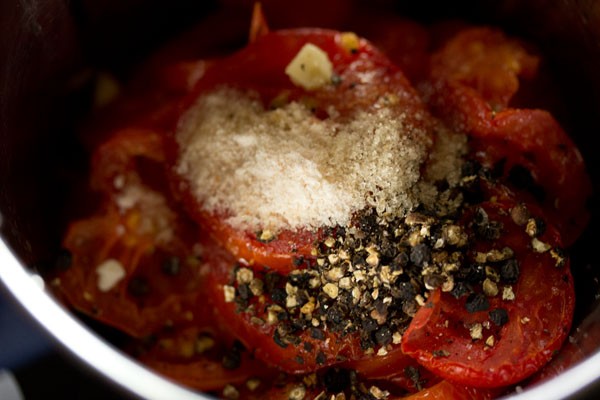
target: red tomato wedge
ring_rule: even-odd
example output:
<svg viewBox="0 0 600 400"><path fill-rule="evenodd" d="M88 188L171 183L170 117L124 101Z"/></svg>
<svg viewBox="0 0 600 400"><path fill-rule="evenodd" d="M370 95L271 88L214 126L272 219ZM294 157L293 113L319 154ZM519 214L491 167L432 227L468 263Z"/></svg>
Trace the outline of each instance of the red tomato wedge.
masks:
<svg viewBox="0 0 600 400"><path fill-rule="evenodd" d="M513 384L532 374L549 360L560 347L569 332L574 305L573 281L567 263L559 267L550 252L537 253L531 249L531 239L507 216L511 204L501 203L483 203L483 207L491 218L503 224L505 232L494 244L482 242L477 244L477 251L486 252L493 248L511 247L520 265L521 274L513 289L515 299L510 301L502 300L502 294L489 298L490 310L503 307L508 313L508 322L500 327L491 322L487 311L468 312L465 307L465 298L457 299L449 294L434 291L425 305L418 311L403 338L402 349L435 374L457 383L477 387L497 387ZM559 235L553 227L548 226L544 235L540 240L552 246L560 245ZM473 339L470 330L475 324L482 324L484 328L480 339ZM494 340L486 345L489 336Z"/></svg>

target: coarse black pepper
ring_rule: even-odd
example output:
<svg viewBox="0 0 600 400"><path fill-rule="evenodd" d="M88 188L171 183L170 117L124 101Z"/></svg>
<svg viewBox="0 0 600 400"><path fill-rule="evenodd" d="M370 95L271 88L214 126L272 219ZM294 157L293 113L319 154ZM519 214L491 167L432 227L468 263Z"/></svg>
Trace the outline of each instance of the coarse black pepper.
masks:
<svg viewBox="0 0 600 400"><path fill-rule="evenodd" d="M409 366L404 369L404 373L406 377L412 381L416 389L420 391L423 387L424 381L422 381L420 372L418 368L413 366Z"/></svg>
<svg viewBox="0 0 600 400"><path fill-rule="evenodd" d="M517 260L513 258L507 260L500 265L500 278L503 283L511 284L517 282L520 274L520 269L519 264Z"/></svg>
<svg viewBox="0 0 600 400"><path fill-rule="evenodd" d="M274 332L273 337L274 342L282 348L284 348L284 349L288 347L288 343L284 342L278 329L277 328Z"/></svg>
<svg viewBox="0 0 600 400"><path fill-rule="evenodd" d="M325 336L324 332L320 329L316 328L311 328L310 333L312 338L319 340L325 340Z"/></svg>
<svg viewBox="0 0 600 400"><path fill-rule="evenodd" d="M486 296L482 293L471 293L467 298L465 305L466 310L471 313L488 310L490 306L489 302Z"/></svg>
<svg viewBox="0 0 600 400"><path fill-rule="evenodd" d="M491 310L489 313L490 321L494 323L495 325L500 327L506 324L509 320L509 316L507 310L502 308L498 308Z"/></svg>
<svg viewBox="0 0 600 400"><path fill-rule="evenodd" d="M316 359L317 364L322 365L326 362L326 358L325 354L321 351L319 351L316 356L315 361Z"/></svg>
<svg viewBox="0 0 600 400"><path fill-rule="evenodd" d="M415 246L411 249L410 256L410 261L417 266L422 267L427 264L430 260L431 256L431 251L429 247L424 243L420 243Z"/></svg>
<svg viewBox="0 0 600 400"><path fill-rule="evenodd" d="M561 268L566 264L568 257L566 252L564 249L557 247L554 248L550 250L550 252L551 257L555 260L555 265L557 268Z"/></svg>
<svg viewBox="0 0 600 400"><path fill-rule="evenodd" d="M467 283L463 282L459 282L455 283L454 288L450 291L451 295L457 299L458 299L472 292L472 289Z"/></svg>
<svg viewBox="0 0 600 400"><path fill-rule="evenodd" d="M451 354L446 350L442 350L444 349L440 350L436 350L432 353L434 357L447 357Z"/></svg>

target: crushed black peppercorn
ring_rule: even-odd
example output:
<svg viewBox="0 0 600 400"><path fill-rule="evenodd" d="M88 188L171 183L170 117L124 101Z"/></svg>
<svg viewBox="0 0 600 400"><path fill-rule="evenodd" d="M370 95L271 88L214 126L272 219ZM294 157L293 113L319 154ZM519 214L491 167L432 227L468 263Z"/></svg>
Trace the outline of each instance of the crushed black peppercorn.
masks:
<svg viewBox="0 0 600 400"><path fill-rule="evenodd" d="M490 309L490 299L496 297L508 303L516 299L511 285L519 281L520 267L513 250L507 247L495 248L495 241L505 233L503 222L496 220L469 193L481 191L478 187L487 183L492 174L485 169L472 163L462 171L468 174L475 170L476 176L464 175L461 189L464 201L453 213L447 214L433 210L418 209L401 216L378 214L375 209L368 207L356 213L349 226L327 229L322 240L315 244L310 257L293 257L295 269L287 276L268 269L261 270L255 266L240 265L234 271L235 277L232 281L236 302L241 312L254 312L253 299L259 297L267 316L260 321L274 326L273 340L279 347L302 346L306 356L295 360L301 364L310 358L320 365L327 364L327 356L313 344L301 339L300 334L307 331L311 339L326 341L330 331L340 336L353 335L358 338L362 350L369 354L385 355L392 345L398 344L417 310L426 302L430 291L438 289L459 299L465 298L464 307L469 313L488 312L489 320L468 326L471 338L489 347L494 345L496 338L487 334L492 324L498 327L508 323L508 312L503 308ZM534 240L544 232L545 225L541 219L532 216L525 205L518 205L506 213L516 225L529 234L535 230ZM564 264L565 256L561 249L550 249L557 266ZM486 243L492 247L484 252L471 247L473 243ZM262 240L269 240L272 234L262 231ZM436 357L448 356L443 350L438 350Z"/></svg>
<svg viewBox="0 0 600 400"><path fill-rule="evenodd" d="M467 311L471 313L488 310L490 306L489 301L483 293L471 293L468 297L465 306Z"/></svg>
<svg viewBox="0 0 600 400"><path fill-rule="evenodd" d="M499 308L492 310L489 313L490 321L495 324L495 325L500 327L506 324L509 320L508 312L505 309Z"/></svg>

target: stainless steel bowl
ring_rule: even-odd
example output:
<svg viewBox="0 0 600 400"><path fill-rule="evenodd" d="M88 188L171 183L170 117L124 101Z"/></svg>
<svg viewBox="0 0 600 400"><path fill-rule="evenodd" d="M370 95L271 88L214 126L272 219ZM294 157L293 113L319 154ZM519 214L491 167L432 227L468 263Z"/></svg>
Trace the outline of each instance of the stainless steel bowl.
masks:
<svg viewBox="0 0 600 400"><path fill-rule="evenodd" d="M87 368L106 378L107 385L116 385L132 396L153 399L203 399L207 398L158 376L124 355L101 334L91 329L57 302L36 277L41 264L52 257L57 248L64 221L62 211L67 193L77 187L74 182L85 173L87 156L73 137L77 124L89 108L90 91L86 80L91 66L109 70L123 77L158 44L193 24L204 24L214 10L231 14L231 36L218 45L235 46L238 33L245 34L250 1L201 2L184 0L172 0L168 2L131 0L126 1L6 0L0 3L0 230L0 278L5 287L43 329ZM600 160L593 152L600 122L597 117L600 105L600 3L580 0L518 2L513 0L490 2L455 1L446 5L425 1L414 4L381 0L370 4L376 8L387 7L418 20L427 21L443 18L463 18L473 22L500 25L512 33L528 38L538 45L547 56L565 104L557 116L581 147L596 189L600 180ZM574 364L557 377L527 387L513 397L520 399L594 398L600 395L600 308L596 301L599 292L600 263L595 255L600 200L594 198L589 204L594 218L586 234L573 250L573 266L578 294L576 324L569 341ZM285 24L285 14L272 25Z"/></svg>

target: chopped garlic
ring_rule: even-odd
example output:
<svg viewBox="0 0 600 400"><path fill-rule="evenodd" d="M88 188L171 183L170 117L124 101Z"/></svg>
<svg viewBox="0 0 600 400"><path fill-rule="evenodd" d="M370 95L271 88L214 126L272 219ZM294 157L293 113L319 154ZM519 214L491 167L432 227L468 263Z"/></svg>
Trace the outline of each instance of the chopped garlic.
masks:
<svg viewBox="0 0 600 400"><path fill-rule="evenodd" d="M351 32L345 32L340 35L339 39L341 46L349 52L352 53L357 51L360 45L360 39L355 33Z"/></svg>
<svg viewBox="0 0 600 400"><path fill-rule="evenodd" d="M223 287L224 299L226 303L229 303L234 301L235 297L235 288L232 286L228 285L224 285Z"/></svg>
<svg viewBox="0 0 600 400"><path fill-rule="evenodd" d="M548 244L543 242L536 238L533 238L531 242L532 247L535 252L540 253L544 253L551 249L551 246Z"/></svg>
<svg viewBox="0 0 600 400"><path fill-rule="evenodd" d="M311 43L306 43L284 70L294 84L308 90L312 90L317 89L331 82L333 74L333 66L327 54L323 50Z"/></svg>
<svg viewBox="0 0 600 400"><path fill-rule="evenodd" d="M97 286L100 291L106 292L112 289L125 277L126 273L125 269L119 261L115 259L108 259L102 263L96 268L96 272L98 276Z"/></svg>

